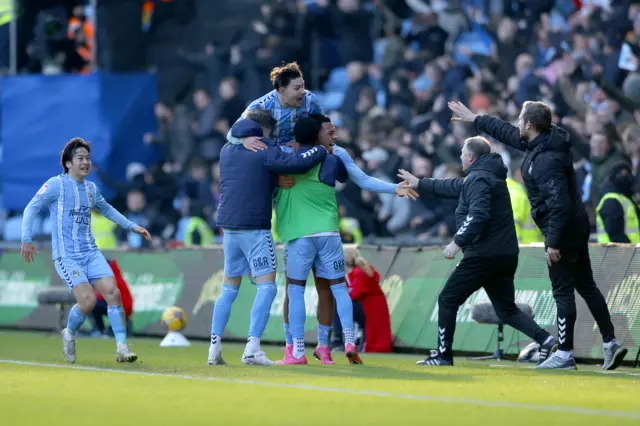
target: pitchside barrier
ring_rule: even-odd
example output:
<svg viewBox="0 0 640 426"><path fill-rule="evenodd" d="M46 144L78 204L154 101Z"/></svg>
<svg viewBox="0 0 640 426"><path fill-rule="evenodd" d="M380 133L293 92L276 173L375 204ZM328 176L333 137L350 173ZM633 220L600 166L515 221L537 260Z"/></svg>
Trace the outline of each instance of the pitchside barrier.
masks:
<svg viewBox="0 0 640 426"><path fill-rule="evenodd" d="M161 313L168 307L177 305L188 313L188 324L183 334L191 338L208 338L210 331L212 309L221 292L223 281L223 253L220 247L148 253L117 251L105 251L105 256L116 258L134 297L133 333L164 336L167 330L160 322ZM383 279L381 285L387 297L395 348L429 349L435 347L437 332L437 295L457 262L444 259L440 247L407 248L362 246L360 250L364 257L375 266ZM42 250L33 264L25 265L17 251L4 251L0 257L0 326L14 328L55 329L57 323L57 313L54 307L37 305L37 291L53 286L63 286L53 267L49 252ZM609 305L618 337L635 355L640 341L640 247L592 245L590 252L595 278ZM524 246L521 250L516 278L516 301L532 305L538 324L555 334L556 310L542 247ZM470 313L472 304L488 301L486 293L481 289L471 296L458 311L454 350L493 353L496 327L473 323ZM602 358L602 342L597 326L582 299L577 297L578 316L575 337L575 355L582 358ZM224 336L243 340L248 332L251 307L256 289L247 279L239 292ZM279 273L277 277L278 291L263 341L283 342L283 325L284 277ZM306 312L306 339L310 344L316 341L316 319L317 297L311 276L305 292ZM506 326L504 340L504 351L510 354L518 353L530 340L523 335ZM282 265L282 251L278 250L278 262Z"/></svg>

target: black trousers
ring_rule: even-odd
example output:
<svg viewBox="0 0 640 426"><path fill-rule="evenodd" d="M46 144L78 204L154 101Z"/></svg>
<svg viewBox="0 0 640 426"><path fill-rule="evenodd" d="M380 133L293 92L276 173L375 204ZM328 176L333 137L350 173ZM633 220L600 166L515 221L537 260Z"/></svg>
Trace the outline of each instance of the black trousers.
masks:
<svg viewBox="0 0 640 426"><path fill-rule="evenodd" d="M514 276L518 265L518 255L512 255L495 257L479 257L463 258L450 276L440 294L438 300L439 317L438 322L438 352L440 356L448 360L452 360L452 347L456 324L456 318L459 307L478 289L484 288L500 319L506 324L520 331L541 345L548 338L549 333L537 325L533 319L522 312L515 304Z"/></svg>
<svg viewBox="0 0 640 426"><path fill-rule="evenodd" d="M557 308L557 321L559 350L568 351L573 350L575 324L577 316L575 297L576 290L585 301L599 328L605 343L615 339L614 328L606 301L596 284L594 279L589 256L588 245L585 241L583 246L579 248L561 250L561 260L548 267L553 293Z"/></svg>

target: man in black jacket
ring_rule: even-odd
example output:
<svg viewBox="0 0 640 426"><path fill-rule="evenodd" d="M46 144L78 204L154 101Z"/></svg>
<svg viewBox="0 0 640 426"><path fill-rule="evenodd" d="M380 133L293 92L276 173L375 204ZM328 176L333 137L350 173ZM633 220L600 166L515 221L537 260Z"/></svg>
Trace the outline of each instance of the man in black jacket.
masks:
<svg viewBox="0 0 640 426"><path fill-rule="evenodd" d="M511 147L526 152L521 169L524 182L532 208L532 217L545 237L546 256L558 315L557 320L559 350L536 368L575 369L576 365L572 355L576 315L575 290L584 299L598 326L603 338L605 353L603 369L612 371L621 364L627 352L615 338L614 329L606 302L594 280L589 256L588 245L590 226L587 214L577 187L571 152L571 137L565 130L552 125L552 112L545 103L527 101L523 106L519 119L519 128L494 117L476 115L460 102L450 102L449 107L456 115L451 120L474 123L476 129Z"/></svg>
<svg viewBox="0 0 640 426"><path fill-rule="evenodd" d="M453 240L444 251L444 257L452 260L460 249L465 255L447 281L439 296L438 303L438 355L418 361L417 365L444 366L453 366L452 347L458 309L477 289L484 288L500 318L505 323L522 332L539 343L541 361L545 360L555 345L555 339L518 308L515 303L514 277L517 267L519 250L509 193L506 185L507 169L499 154L491 153L489 141L481 137L473 137L466 140L462 151L461 160L467 178L437 179L420 179L401 169L398 175L425 196L459 199L455 213L458 230Z"/></svg>

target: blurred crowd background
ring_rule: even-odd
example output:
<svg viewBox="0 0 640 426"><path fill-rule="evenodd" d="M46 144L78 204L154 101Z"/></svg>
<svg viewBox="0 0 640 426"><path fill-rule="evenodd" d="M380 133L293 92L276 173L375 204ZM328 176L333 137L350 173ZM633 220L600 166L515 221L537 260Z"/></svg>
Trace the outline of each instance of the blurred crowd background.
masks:
<svg viewBox="0 0 640 426"><path fill-rule="evenodd" d="M94 171L104 186L116 191L110 202L134 221L148 228L155 236L152 246L207 244L221 241L222 232L214 226L219 193L219 155L226 133L250 102L272 90L268 72L282 62L297 61L303 70L306 83L339 130L339 144L350 151L360 168L378 178L395 183L400 166L420 177L462 177L459 158L462 142L474 133L471 126L451 122L447 101L460 100L478 113L495 115L516 124L523 101L541 100L553 107L555 123L575 134L574 164L595 231L595 209L603 193L610 190L610 175L615 164L626 161L633 172L635 195L640 164L640 0L236 0L229 2L206 0L122 1L117 12L106 6L72 1L53 9L42 6L20 29L17 64L1 64L20 73L90 73L97 68L118 72L147 71L158 75L157 132L147 132L139 143L157 148L159 160L153 164L133 162L127 166L126 179L117 179L94 165ZM346 242L426 244L443 242L454 234L456 200L420 199L416 203L397 197L367 193L351 182L337 187L343 237ZM119 231L96 215L93 229L103 248L112 247L146 248L148 244L137 235ZM0 230L5 241L20 241L21 211L5 209ZM516 189L522 157L494 140L493 149L503 157ZM44 240L52 227L44 216L39 232Z"/></svg>

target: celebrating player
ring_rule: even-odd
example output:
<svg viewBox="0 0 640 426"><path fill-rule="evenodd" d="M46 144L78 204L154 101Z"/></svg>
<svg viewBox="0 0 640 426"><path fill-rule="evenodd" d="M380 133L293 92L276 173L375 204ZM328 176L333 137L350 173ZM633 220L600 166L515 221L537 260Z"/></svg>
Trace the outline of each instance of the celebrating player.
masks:
<svg viewBox="0 0 640 426"><path fill-rule="evenodd" d="M33 221L43 207L48 206L54 225L52 235L52 252L55 268L61 278L69 287L77 302L69 312L67 328L62 331L63 355L70 364L76 361L76 333L96 305L96 298L93 287L102 294L108 305L107 312L117 343L116 362L134 362L138 356L131 352L126 342L126 323L119 292L111 268L97 247L91 231L91 212L94 208L103 216L124 228L141 235L147 240L151 240L150 232L128 220L104 200L95 183L85 180L91 169L90 144L79 138L75 138L67 143L61 154L61 162L64 173L48 180L25 208L22 227L22 245L21 254L26 263L31 263L38 252L32 240L32 231Z"/></svg>
<svg viewBox="0 0 640 426"><path fill-rule="evenodd" d="M252 109L267 109L272 111L277 121L276 126L272 133L273 140L284 149L291 151L297 144L293 130L296 121L301 117L314 115L321 116L322 110L314 94L305 89L303 75L297 63L293 62L273 69L270 75L274 90L251 103L242 115L244 119ZM344 149L334 146L334 153L340 157L346 168L349 178L361 188L371 192L396 194L400 195L407 190L401 186L386 182L370 176L363 172ZM324 290L329 289L329 284L316 276L314 271L314 278L318 292L318 340L321 347L328 346L328 339L334 312L332 292ZM254 151L268 148L258 137L236 138L229 131L227 138L233 144L242 144L248 149ZM287 308L289 299L285 299L285 334L287 345L287 353L290 353L293 343L289 329ZM293 178L285 176L279 176L278 181L280 187L289 187L296 183ZM328 364L333 364L328 350L322 352L321 362Z"/></svg>
<svg viewBox="0 0 640 426"><path fill-rule="evenodd" d="M224 228L224 246L225 268L222 294L214 306L208 364L213 365L226 364L221 355L221 337L229 318L232 304L236 297L242 280L242 276L250 272L257 285L257 292L252 310L248 342L242 358L244 364L269 365L273 364L260 349L260 339L268 322L270 309L277 292L275 281L276 271L276 254L271 232L272 196L275 189L275 173L306 173L326 157L328 151L320 146L299 154L287 154L274 144L265 151L253 152L240 145L226 144L222 150L220 160L221 198L217 216L217 226ZM240 137L263 136L268 137L276 121L269 110L255 109L247 113L247 119L243 119L234 124L232 133Z"/></svg>

